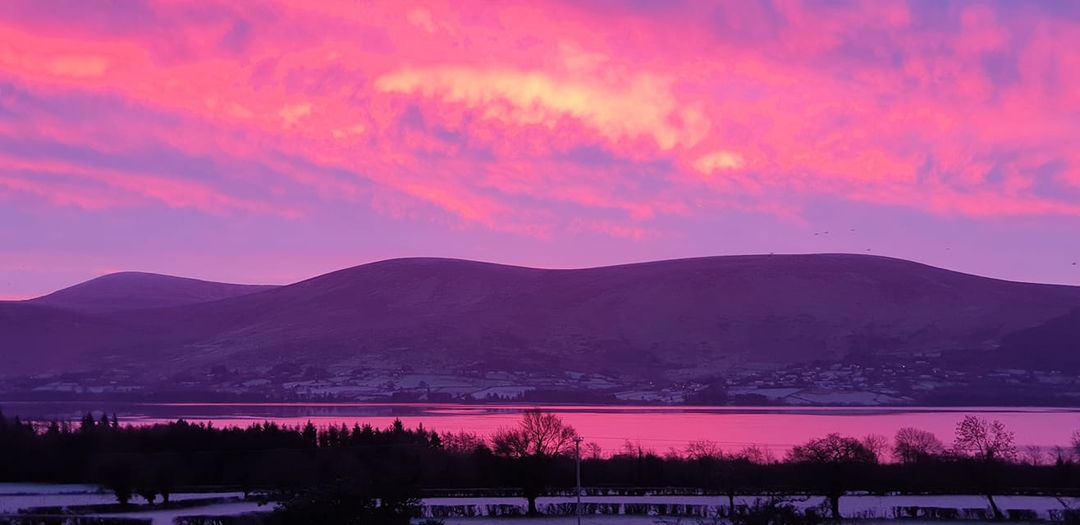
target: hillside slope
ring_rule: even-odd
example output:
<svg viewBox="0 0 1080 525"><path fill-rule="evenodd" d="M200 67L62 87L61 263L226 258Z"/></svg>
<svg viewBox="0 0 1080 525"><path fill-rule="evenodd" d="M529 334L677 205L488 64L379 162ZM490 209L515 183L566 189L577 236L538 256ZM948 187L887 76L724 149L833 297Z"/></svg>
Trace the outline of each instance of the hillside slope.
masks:
<svg viewBox="0 0 1080 525"><path fill-rule="evenodd" d="M230 298L275 288L275 286L230 284L141 272L123 272L106 275L27 301L36 304L89 313L96 313L187 305Z"/></svg>
<svg viewBox="0 0 1080 525"><path fill-rule="evenodd" d="M755 363L771 365L869 355L881 356L954 351L993 351L1006 335L1041 325L1080 306L1080 288L1008 282L967 275L900 260L858 255L772 255L699 258L576 270L543 270L448 259L397 259L350 268L291 285L216 301L166 308L119 311L94 316L108 337L93 336L93 327L80 327L85 339L97 342L93 349L79 337L52 342L65 355L102 354L101 360L64 363L73 367L106 366L144 367L144 374L165 377L168 372L221 365L259 371L283 363L345 369L403 365L422 370L585 370L625 377L656 378ZM50 330L41 331L41 323L1 324L0 347L45 349ZM43 358L37 370L57 360Z"/></svg>

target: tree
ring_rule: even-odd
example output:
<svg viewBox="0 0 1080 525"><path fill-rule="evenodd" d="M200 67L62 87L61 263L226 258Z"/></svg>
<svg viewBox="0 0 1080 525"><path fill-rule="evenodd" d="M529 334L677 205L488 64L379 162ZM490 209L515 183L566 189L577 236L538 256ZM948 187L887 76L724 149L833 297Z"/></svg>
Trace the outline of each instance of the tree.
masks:
<svg viewBox="0 0 1080 525"><path fill-rule="evenodd" d="M302 438L306 446L310 448L316 448L318 445L318 431L311 421L308 421L302 431Z"/></svg>
<svg viewBox="0 0 1080 525"><path fill-rule="evenodd" d="M95 419L91 413L85 413L80 422L80 432L85 433L89 433L93 431L95 427Z"/></svg>
<svg viewBox="0 0 1080 525"><path fill-rule="evenodd" d="M762 465L776 463L776 458L772 450L756 444L752 444L743 448L734 455L738 458L742 458L753 464Z"/></svg>
<svg viewBox="0 0 1080 525"><path fill-rule="evenodd" d="M1071 442L1072 450L1075 454L1080 455L1080 430L1075 430L1071 437Z"/></svg>
<svg viewBox="0 0 1080 525"><path fill-rule="evenodd" d="M112 491L120 505L127 506L132 498L135 489L134 485L135 479L134 470L130 458L124 457L117 457L112 459L103 466L103 474L104 484L108 490Z"/></svg>
<svg viewBox="0 0 1080 525"><path fill-rule="evenodd" d="M878 462L880 462L887 457L889 450L889 443L887 437L879 434L867 434L861 441L864 446L874 454Z"/></svg>
<svg viewBox="0 0 1080 525"><path fill-rule="evenodd" d="M1029 445L1024 448L1023 453L1023 459L1025 463L1031 466L1038 466L1042 465L1047 454L1043 451L1042 447L1035 445Z"/></svg>
<svg viewBox="0 0 1080 525"><path fill-rule="evenodd" d="M170 454L165 454L158 458L156 462L155 479L155 487L160 494L164 504L170 503L170 497L177 482L181 468L182 462L177 458Z"/></svg>
<svg viewBox="0 0 1080 525"><path fill-rule="evenodd" d="M931 432L911 427L903 427L896 432L893 454L895 460L902 463L913 463L941 456L945 451L945 445Z"/></svg>
<svg viewBox="0 0 1080 525"><path fill-rule="evenodd" d="M584 450L583 457L591 460L598 460L603 459L604 455L603 450L599 444L595 442L589 442L584 444L583 449Z"/></svg>
<svg viewBox="0 0 1080 525"><path fill-rule="evenodd" d="M719 460L723 458L723 452L720 446L715 442L708 440L699 440L697 441L692 441L686 446L685 455L688 459L701 461L704 460Z"/></svg>
<svg viewBox="0 0 1080 525"><path fill-rule="evenodd" d="M991 421L972 415L967 415L957 425L953 448L958 455L975 460L980 468L976 476L997 520L1004 519L1004 515L994 500L993 494L996 490L1002 464L1013 460L1017 456L1014 434L1006 429L1003 423L997 420Z"/></svg>
<svg viewBox="0 0 1080 525"><path fill-rule="evenodd" d="M1003 423L997 420L991 421L971 415L963 417L957 427L953 447L956 452L962 455L979 459L989 462L1014 460L1016 452L1014 433L1006 429Z"/></svg>
<svg viewBox="0 0 1080 525"><path fill-rule="evenodd" d="M755 470L755 464L748 456L736 455L730 455L719 463L718 474L721 487L728 500L727 512L729 519L734 520L738 512L735 500L738 491L747 489Z"/></svg>
<svg viewBox="0 0 1080 525"><path fill-rule="evenodd" d="M833 433L818 439L813 439L804 444L793 447L789 453L788 460L793 463L799 464L807 468L811 477L820 480L824 487L829 501L833 519L840 520L839 499L846 490L846 485L855 483L868 467L877 463L877 456L861 442L857 439Z"/></svg>
<svg viewBox="0 0 1080 525"><path fill-rule="evenodd" d="M510 459L517 465L516 477L528 501L528 514L534 516L539 514L536 505L536 499L543 490L553 459L568 454L574 449L574 442L578 437L577 432L556 415L535 410L528 410L517 428L497 430L491 438L493 452L498 456Z"/></svg>
<svg viewBox="0 0 1080 525"><path fill-rule="evenodd" d="M134 490L140 497L144 498L148 505L153 505L156 499L157 494L157 490L151 485L147 484L137 486L139 487Z"/></svg>
<svg viewBox="0 0 1080 525"><path fill-rule="evenodd" d="M486 446L484 439L474 432L462 431L456 433L452 432L444 433L441 438L441 448L448 453L465 455L472 454L478 450Z"/></svg>
<svg viewBox="0 0 1080 525"><path fill-rule="evenodd" d="M706 490L711 491L715 490L721 485L728 489L731 485L729 473L726 468L730 462L724 460L724 455L720 446L715 442L708 440L697 440L687 444L684 455L679 455L677 450L672 449L674 453L665 458L668 461L677 461L684 458L689 461L697 464L698 469L701 474L700 481ZM729 510L734 509L732 505ZM731 497L733 502L733 493Z"/></svg>
<svg viewBox="0 0 1080 525"><path fill-rule="evenodd" d="M573 427L564 424L561 417L535 409L526 411L517 429L500 429L492 437L493 451L498 455L510 457L527 457L532 456L553 457L568 453L573 450L574 441L578 436Z"/></svg>
<svg viewBox="0 0 1080 525"><path fill-rule="evenodd" d="M805 444L793 447L789 454L789 460L798 463L842 464L871 464L876 463L876 457L873 452L857 439L833 433L818 439L812 439Z"/></svg>

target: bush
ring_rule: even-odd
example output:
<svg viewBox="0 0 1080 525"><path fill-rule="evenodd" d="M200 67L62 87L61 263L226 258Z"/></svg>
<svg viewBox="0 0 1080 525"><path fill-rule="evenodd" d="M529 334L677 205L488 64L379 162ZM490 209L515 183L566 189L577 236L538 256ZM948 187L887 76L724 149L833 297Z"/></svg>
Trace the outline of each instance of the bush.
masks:
<svg viewBox="0 0 1080 525"><path fill-rule="evenodd" d="M745 507L745 510L730 517L732 525L818 525L821 521L820 516L815 509L808 509L804 512L800 512L796 507L783 499L774 497L766 500L758 500L751 506Z"/></svg>

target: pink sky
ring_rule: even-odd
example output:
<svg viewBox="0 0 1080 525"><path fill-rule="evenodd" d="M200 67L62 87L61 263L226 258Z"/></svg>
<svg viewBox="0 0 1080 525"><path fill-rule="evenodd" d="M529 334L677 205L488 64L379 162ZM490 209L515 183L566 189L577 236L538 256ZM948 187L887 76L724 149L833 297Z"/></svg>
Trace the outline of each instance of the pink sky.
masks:
<svg viewBox="0 0 1080 525"><path fill-rule="evenodd" d="M0 298L30 297L110 271L142 270L237 282L289 282L338 268L401 255L451 256L544 267L574 267L687 256L777 252L850 252L892 255L977 274L1013 279L1080 284L1080 177L1080 5L1074 2L818 1L724 2L319 2L311 0L236 2L8 0L0 4Z"/></svg>

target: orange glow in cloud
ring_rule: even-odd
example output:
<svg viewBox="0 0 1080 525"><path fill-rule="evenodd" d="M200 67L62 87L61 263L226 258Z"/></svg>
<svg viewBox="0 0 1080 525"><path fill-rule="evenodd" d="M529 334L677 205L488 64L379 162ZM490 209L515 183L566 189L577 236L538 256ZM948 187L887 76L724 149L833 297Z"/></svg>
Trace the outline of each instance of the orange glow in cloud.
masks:
<svg viewBox="0 0 1080 525"><path fill-rule="evenodd" d="M560 119L567 117L579 120L611 142L647 136L652 138L661 150L670 150L679 145L692 146L708 131L709 123L700 112L690 108L680 108L672 96L667 81L642 75L611 86L595 85L580 81L558 80L543 72L527 72L507 70L480 70L468 68L450 67L428 70L404 70L379 77L375 83L376 89L383 92L415 94L436 98L445 103L462 103L485 118L516 126L541 124L554 129Z"/></svg>
<svg viewBox="0 0 1080 525"><path fill-rule="evenodd" d="M1076 194L1048 189L1080 187L1080 24L1076 16L1054 16L1055 5L944 3L934 10L901 2L856 2L844 9L807 2L721 3L691 2L640 8L610 4L447 3L272 2L258 6L149 1L143 26L100 8L85 16L55 17L44 4L16 1L0 10L0 103L20 116L0 124L0 138L36 141L41 151L5 151L0 192L57 205L95 209L130 205L131 199L204 212L295 216L325 200L364 203L375 210L436 207L466 225L540 237L585 229L623 238L648 239L658 217L702 215L719 208L797 211L805 197L904 207L930 214L971 216L1080 215ZM41 160L51 148L121 155L156 148L212 160L216 170L195 182L172 173ZM40 101L35 111L3 98L4 90ZM62 101L69 114L46 110L51 101ZM268 181L265 170L281 174L290 182ZM105 100L113 113L93 110Z"/></svg>

